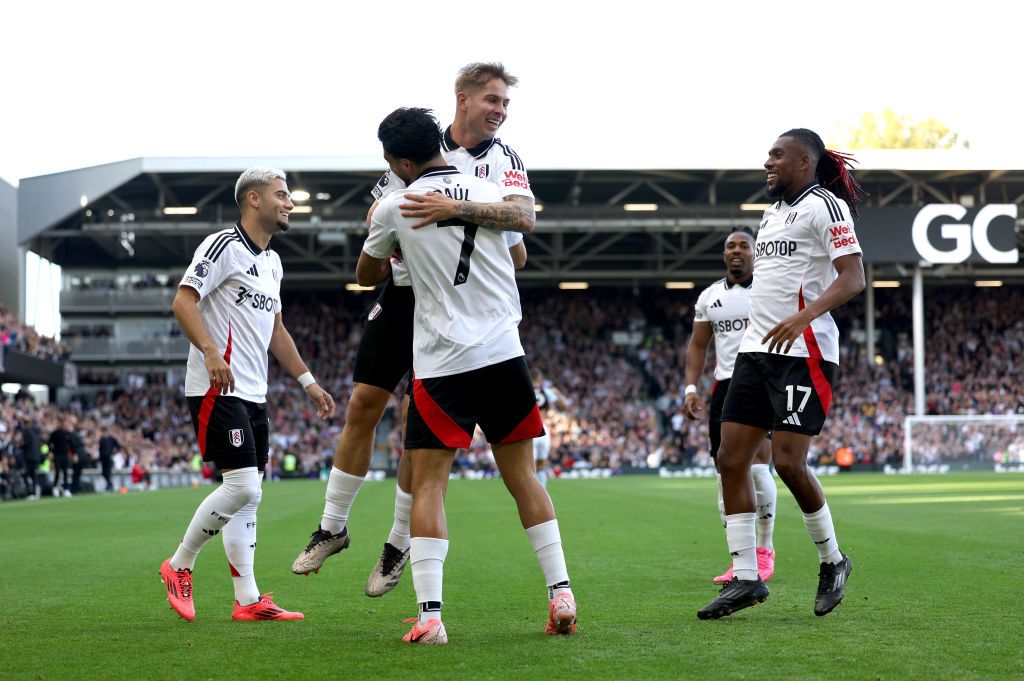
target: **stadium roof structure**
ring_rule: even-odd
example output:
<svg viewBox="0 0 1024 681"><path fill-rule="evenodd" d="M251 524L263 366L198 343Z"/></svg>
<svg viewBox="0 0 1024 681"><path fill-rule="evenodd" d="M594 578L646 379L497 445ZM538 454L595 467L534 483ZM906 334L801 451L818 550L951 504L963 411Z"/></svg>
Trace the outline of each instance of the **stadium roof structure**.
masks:
<svg viewBox="0 0 1024 681"><path fill-rule="evenodd" d="M272 242L285 263L290 284L317 288L352 281L365 230L364 218L371 201L370 190L385 166L379 157L177 158L147 157L23 179L18 189L18 241L70 271L178 273L204 236L238 219L232 191L239 172L255 164L284 168L293 192L308 192L287 233ZM677 167L644 169L530 167L530 180L540 208L536 230L528 239L529 263L519 276L521 283L573 280L620 282L707 280L722 276L721 243L728 231L738 225L757 226L765 203L763 168L736 163L724 166L692 160ZM990 203L1024 204L1024 168L997 167L965 152L858 152L861 164L856 177L871 195L869 205L880 207L949 203L969 206ZM929 274L973 278L972 264L936 269ZM1018 266L987 271L1009 278L1023 276Z"/></svg>

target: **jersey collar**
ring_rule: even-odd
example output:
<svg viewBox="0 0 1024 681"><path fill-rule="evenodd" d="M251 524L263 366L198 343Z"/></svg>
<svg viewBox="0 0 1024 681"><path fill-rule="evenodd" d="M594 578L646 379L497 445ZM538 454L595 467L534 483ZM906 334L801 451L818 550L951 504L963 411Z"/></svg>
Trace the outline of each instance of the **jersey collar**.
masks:
<svg viewBox="0 0 1024 681"><path fill-rule="evenodd" d="M751 288L753 281L753 275L745 284L741 282L738 284L744 288ZM730 283L728 277L726 277L724 283L726 289L730 289L735 285Z"/></svg>
<svg viewBox="0 0 1024 681"><path fill-rule="evenodd" d="M417 176L416 181L423 178L435 176L459 174L459 170L453 166L447 165L445 166L436 166L428 168L418 177Z"/></svg>
<svg viewBox="0 0 1024 681"><path fill-rule="evenodd" d="M237 221L235 227L236 233L241 239L243 243L253 255L260 255L263 251L248 235L243 228L240 221Z"/></svg>
<svg viewBox="0 0 1024 681"><path fill-rule="evenodd" d="M782 199L789 207L795 206L814 189L820 186L818 182L812 182L801 189L798 193L796 198L791 203Z"/></svg>
<svg viewBox="0 0 1024 681"><path fill-rule="evenodd" d="M468 153L475 158L481 158L494 144L496 138L484 141L474 147L465 149ZM444 132L442 143L442 147L444 151L449 152L457 150L460 146L454 139L451 134L451 125Z"/></svg>

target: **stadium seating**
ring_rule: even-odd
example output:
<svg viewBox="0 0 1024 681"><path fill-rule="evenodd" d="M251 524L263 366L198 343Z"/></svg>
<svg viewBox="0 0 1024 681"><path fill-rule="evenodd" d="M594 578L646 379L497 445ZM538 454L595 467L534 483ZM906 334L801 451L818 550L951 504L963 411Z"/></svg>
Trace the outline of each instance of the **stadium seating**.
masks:
<svg viewBox="0 0 1024 681"><path fill-rule="evenodd" d="M546 426L552 434L552 465L559 469L710 465L705 423L681 419L684 361L697 291L652 291L640 296L609 291L567 292L523 288L522 340L530 362L572 400L568 410L546 414ZM990 291L938 288L926 295L928 412L943 414L1024 413L1024 377L1019 359L1024 349L1024 294L1014 289ZM820 438L815 439L810 453L814 463L830 464L839 448L849 447L860 464L880 465L900 460L904 418L913 408L913 385L909 290L876 291L878 357L869 363L863 355L863 303L858 300L835 313L841 332L842 371L829 420ZM286 301L285 322L318 380L335 396L339 411L329 423L319 421L299 387L271 359L272 450L279 462L286 452L298 457L296 475L316 477L331 461L343 421L363 309L372 300L371 296L320 294ZM82 373L82 384L96 384L64 408L22 400L0 404L2 422L11 426L0 434L0 451L13 449L16 426L31 413L47 436L62 415L72 413L89 450L95 452L100 427L107 424L126 450L125 469L137 461L148 467L188 470L196 447L181 383L164 386L164 374L124 376L113 386L110 375ZM459 456L457 466L467 473L494 474L486 444L478 437L471 448ZM399 423L392 410L378 439L393 466L400 450ZM713 355L705 367L702 392L710 390Z"/></svg>

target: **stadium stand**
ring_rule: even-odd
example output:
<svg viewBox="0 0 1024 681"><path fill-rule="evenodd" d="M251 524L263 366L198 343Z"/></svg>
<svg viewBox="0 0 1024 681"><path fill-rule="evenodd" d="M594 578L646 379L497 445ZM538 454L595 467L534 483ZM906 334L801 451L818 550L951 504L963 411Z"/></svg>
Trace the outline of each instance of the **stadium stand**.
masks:
<svg viewBox="0 0 1024 681"><path fill-rule="evenodd" d="M552 465L559 472L591 468L623 469L668 466L708 466L706 424L681 418L683 364L697 291L645 291L643 296L601 290L562 292L530 288L523 290L522 338L532 362L571 399L570 409L548 415L546 425L553 435ZM944 414L1024 413L1024 380L1019 360L1024 344L1024 326L1019 317L1024 298L1020 289L959 289L930 290L928 306L928 410ZM870 364L864 356L862 303L836 313L842 332L843 371L828 424L810 452L815 464L832 464L840 447L851 448L858 464L877 468L901 459L904 415L913 407L913 386L908 291L896 289L879 293L877 304L878 355ZM1 434L7 470L19 468L17 431L30 417L40 424L45 439L63 418L71 414L89 452L95 454L101 426L108 425L124 449L117 468L126 473L137 463L145 468L195 472L196 447L180 381L166 385L166 374L125 374L113 385L110 373L82 374L82 384L92 386L63 407L34 405L26 395L0 405L7 432ZM285 303L286 321L300 349L323 384L338 397L338 416L325 426L316 419L302 393L272 361L271 390L274 462L279 475L286 455L295 456L294 476L318 477L333 455L351 386L351 368L360 332L360 315L373 296L342 293L298 297ZM379 435L376 466L393 468L401 451L395 399ZM465 475L491 475L495 472L485 443L478 438L458 459L457 468ZM994 450L1006 451L1007 442L943 452L943 442L927 442L932 458L958 456L990 461ZM712 380L710 359L700 388L706 394Z"/></svg>
<svg viewBox="0 0 1024 681"><path fill-rule="evenodd" d="M704 425L681 417L682 365L697 293L722 273L720 243L732 225L755 225L761 209L742 205L763 200L763 170L735 165L713 169L692 167L663 170L531 169L531 185L543 206L536 231L528 237L529 263L518 274L525 312L521 330L529 360L572 400L571 408L548 416L554 470L709 466ZM126 452L120 467L195 472L195 444L180 386L188 345L168 311L181 270L202 236L234 220L233 182L250 159L137 159L23 180L18 189L18 242L64 267L61 342L35 337L8 314L0 316L0 337L52 359L73 359L79 382L49 383L50 405L34 406L25 393L4 396L1 441L7 468L16 467L20 425L28 417L37 419L46 436L65 416L72 416L89 452L95 452L99 429L108 424ZM899 460L905 415L913 412L912 278L924 277L927 413L992 414L1024 412L1019 361L1024 339L1020 269L980 258L977 247L962 261L918 268L923 256L909 229L930 201L952 219L971 223L989 197L1024 197L1024 172L965 167L950 172L934 156L863 155L859 177L873 197L858 223L871 281L882 279L901 287L872 289L837 311L843 366L829 423L810 453L817 464L830 465L840 448L851 448L858 466L874 468ZM285 320L314 373L338 400L338 415L326 425L317 424L299 390L271 362L272 442L278 474L317 477L333 452L344 415L361 316L373 294L344 292L362 242L369 189L379 176L379 159L275 159L309 195L288 234L275 238L274 246L285 260ZM396 398L379 429L373 468L393 469L400 449ZM1004 216L987 226L988 256L1020 253L1021 228ZM930 435L927 458L991 457L991 445L964 446ZM456 465L467 476L494 472L485 443L476 440ZM939 219L933 218L925 236L940 256L959 243L937 237ZM866 308L873 304L875 342L868 358ZM560 291L557 282L590 282L589 291ZM1004 288L975 289L975 279L1004 279Z"/></svg>
<svg viewBox="0 0 1024 681"><path fill-rule="evenodd" d="M32 356L55 361L69 358L72 350L67 343L41 335L32 327L18 320L17 316L0 304L0 346L7 347L26 353Z"/></svg>

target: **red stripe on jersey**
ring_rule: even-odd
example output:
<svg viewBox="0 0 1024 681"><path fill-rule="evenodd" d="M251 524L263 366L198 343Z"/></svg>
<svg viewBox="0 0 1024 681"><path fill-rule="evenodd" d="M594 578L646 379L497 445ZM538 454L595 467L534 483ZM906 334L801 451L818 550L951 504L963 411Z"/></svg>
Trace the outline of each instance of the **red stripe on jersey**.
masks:
<svg viewBox="0 0 1024 681"><path fill-rule="evenodd" d="M812 383L823 409L823 413L827 416L833 396L832 389L825 376L820 366L820 360L815 358L806 358Z"/></svg>
<svg viewBox="0 0 1024 681"><path fill-rule="evenodd" d="M201 455L205 457L206 447L206 442L210 417L214 408L216 399L220 392L218 388L211 386L205 395L199 411L198 419L199 425L197 436L198 443ZM230 361L232 342L232 335L231 326L229 320L229 329L226 350L224 354L225 361L230 365Z"/></svg>
<svg viewBox="0 0 1024 681"><path fill-rule="evenodd" d="M535 403L530 412L505 438L500 441L500 444L507 444L535 438L540 436L543 430L543 426L538 405Z"/></svg>
<svg viewBox="0 0 1024 681"><path fill-rule="evenodd" d="M413 401L418 412L432 433L448 448L468 448L473 440L471 434L466 433L431 397L419 379L414 379L413 394Z"/></svg>
<svg viewBox="0 0 1024 681"><path fill-rule="evenodd" d="M205 457L207 435L209 422L216 400L219 394L219 390L211 386L205 395L199 411L198 419L199 423L197 434L198 443L201 455Z"/></svg>
<svg viewBox="0 0 1024 681"><path fill-rule="evenodd" d="M809 357L816 359L823 359L823 357L810 323L803 332L803 334ZM805 304L802 291L802 284L798 292L799 310L805 309Z"/></svg>
<svg viewBox="0 0 1024 681"><path fill-rule="evenodd" d="M231 353L232 347L232 330L230 321L229 319L228 339L227 337L226 349L224 354L224 358L227 363L230 364Z"/></svg>

